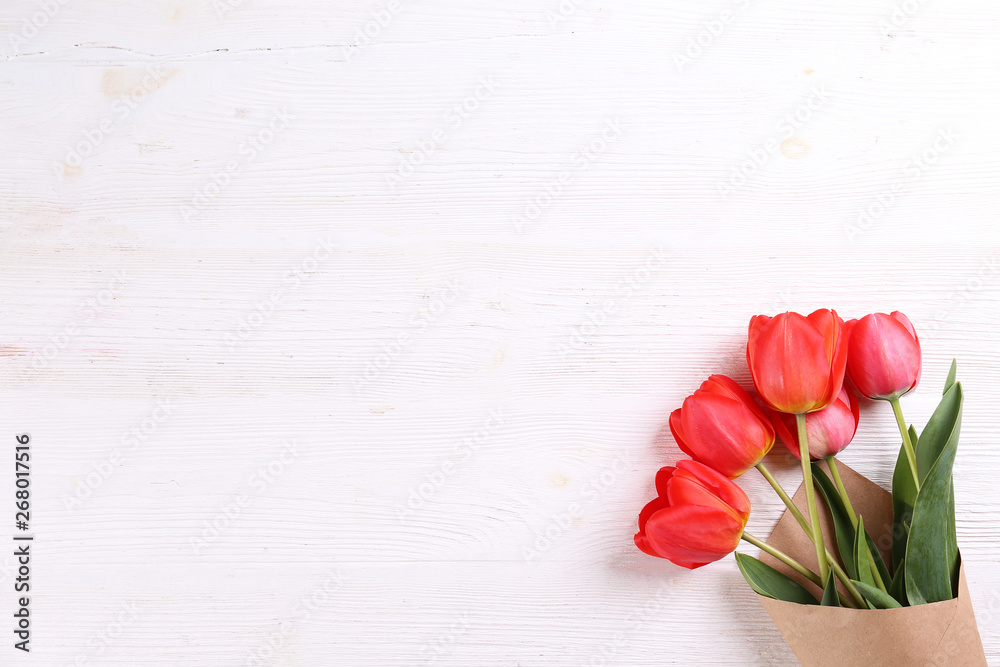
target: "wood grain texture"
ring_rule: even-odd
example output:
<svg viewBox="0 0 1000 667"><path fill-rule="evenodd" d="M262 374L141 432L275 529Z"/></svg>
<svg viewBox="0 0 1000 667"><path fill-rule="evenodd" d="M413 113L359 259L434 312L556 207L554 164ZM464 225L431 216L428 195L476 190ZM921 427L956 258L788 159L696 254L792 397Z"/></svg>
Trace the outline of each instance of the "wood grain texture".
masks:
<svg viewBox="0 0 1000 667"><path fill-rule="evenodd" d="M968 396L956 474L959 539L987 656L1000 663L999 477L1000 237L996 232L1000 53L995 38L1000 9L985 1L926 3L897 15L894 3L723 3L554 1L546 3L175 0L147 3L8 0L0 10L0 138L7 154L0 167L0 369L4 433L30 432L34 442L34 638L27 661L0 645L0 664L103 665L795 665L793 656L729 559L692 573L639 553L631 544L637 512L651 495L654 470L679 458L666 417L709 374L723 371L749 387L743 352L746 323L753 314L831 306L847 316L899 308L916 323L924 346L924 380L903 407L918 427L930 415L953 356ZM889 411L872 405L843 461L886 486L898 437ZM755 507L749 529L766 536L781 510L759 476L739 480ZM9 610L12 556L0 557L0 606ZM772 466L784 484L797 486L796 467L777 451ZM12 471L0 465L0 489L11 489Z"/></svg>

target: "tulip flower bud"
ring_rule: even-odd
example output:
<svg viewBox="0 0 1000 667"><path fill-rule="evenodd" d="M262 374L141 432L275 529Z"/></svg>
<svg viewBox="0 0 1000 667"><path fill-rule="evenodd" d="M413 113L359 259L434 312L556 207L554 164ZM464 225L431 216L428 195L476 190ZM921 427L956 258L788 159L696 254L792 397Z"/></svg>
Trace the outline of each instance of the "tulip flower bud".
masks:
<svg viewBox="0 0 1000 667"><path fill-rule="evenodd" d="M894 310L891 314L877 313L869 314L858 320L851 320L846 325L849 337L847 372L849 379L861 395L871 399L895 399L911 391L918 383L921 372L921 351L919 341L913 326L904 314Z"/></svg>
<svg viewBox="0 0 1000 667"><path fill-rule="evenodd" d="M747 350L747 361L758 396L770 409L792 414L802 414L822 409L834 401L842 386L847 358L847 339L842 321L834 310L820 309L807 316L789 312L772 317L761 315L753 317L750 322Z"/></svg>
<svg viewBox="0 0 1000 667"><path fill-rule="evenodd" d="M815 460L835 455L845 448L852 440L856 432L859 421L859 408L857 398L845 385L835 400L827 407L805 415L807 439L810 459ZM786 413L772 412L772 420L777 436L797 459L800 459L800 453L796 417Z"/></svg>
<svg viewBox="0 0 1000 667"><path fill-rule="evenodd" d="M634 538L636 546L646 554L667 559L683 568L694 569L715 561L734 551L739 542L750 514L749 499L740 487L719 473L696 461L682 460L674 467L664 467L656 475L657 498L646 505L639 515L639 531Z"/></svg>
<svg viewBox="0 0 1000 667"><path fill-rule="evenodd" d="M685 400L682 407L670 414L669 426L680 449L694 460L704 464L730 478L736 478L757 464L773 446L775 434L767 415L754 401L752 397L730 378L720 375L712 375L701 387Z"/></svg>

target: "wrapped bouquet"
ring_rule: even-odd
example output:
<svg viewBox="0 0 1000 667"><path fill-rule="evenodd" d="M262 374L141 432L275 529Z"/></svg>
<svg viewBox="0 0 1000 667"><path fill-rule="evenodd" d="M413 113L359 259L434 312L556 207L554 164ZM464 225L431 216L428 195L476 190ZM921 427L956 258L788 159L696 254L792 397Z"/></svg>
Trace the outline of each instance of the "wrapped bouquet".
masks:
<svg viewBox="0 0 1000 667"><path fill-rule="evenodd" d="M728 377L714 374L670 415L669 426L679 447L690 458L659 470L655 480L657 496L641 510L635 545L644 552L693 570L732 554L742 539L762 550L761 558L734 553L741 572L803 665L986 665L962 569L957 539L952 474L961 423L963 396L954 361L944 384L941 402L920 432L905 421L899 399L915 388L921 376L921 349L916 331L905 315L876 313L845 322L834 311L823 309L806 316L795 313L755 317L750 321L746 355L756 398ZM859 422L859 399L889 402L900 432L891 494L837 461L836 455L852 441ZM745 531L751 509L748 497L733 480L756 467L787 508L767 541ZM778 440L801 462L803 484L791 498L764 463L764 457Z"/></svg>

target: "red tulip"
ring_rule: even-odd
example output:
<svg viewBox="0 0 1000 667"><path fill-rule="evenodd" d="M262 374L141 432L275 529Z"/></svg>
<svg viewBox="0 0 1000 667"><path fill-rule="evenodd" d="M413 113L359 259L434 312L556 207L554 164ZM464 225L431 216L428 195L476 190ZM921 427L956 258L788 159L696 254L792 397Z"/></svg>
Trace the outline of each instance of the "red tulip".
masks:
<svg viewBox="0 0 1000 667"><path fill-rule="evenodd" d="M833 402L842 387L847 357L847 338L843 323L834 310L820 309L806 317L789 311L773 317L759 315L752 318L749 327L747 359L754 385L760 398L772 409L785 413L800 414L820 410Z"/></svg>
<svg viewBox="0 0 1000 667"><path fill-rule="evenodd" d="M669 426L681 450L695 460L710 467L730 478L736 478L757 464L771 448L776 437L767 415L738 384L726 376L713 375L693 394L686 398L682 406L670 415Z"/></svg>
<svg viewBox="0 0 1000 667"><path fill-rule="evenodd" d="M805 415L808 447L810 459L820 459L835 455L845 448L852 440L856 432L859 421L859 408L857 398L845 385L836 399L827 407ZM772 421L778 437L796 458L800 459L800 451L798 441L796 417L786 413L772 412Z"/></svg>
<svg viewBox="0 0 1000 667"><path fill-rule="evenodd" d="M650 555L667 559L680 566L693 569L715 561L734 551L739 542L750 513L749 499L740 487L719 473L696 461L682 460L674 467L664 467L656 474L656 486L658 497L644 507L639 516L639 531L633 539L639 549Z"/></svg>
<svg viewBox="0 0 1000 667"><path fill-rule="evenodd" d="M893 399L907 393L917 385L921 372L921 353L919 341L913 326L904 314L894 310L891 314L877 313L867 315L858 320L851 320L846 325L850 341L847 366L848 377L861 395L871 399Z"/></svg>

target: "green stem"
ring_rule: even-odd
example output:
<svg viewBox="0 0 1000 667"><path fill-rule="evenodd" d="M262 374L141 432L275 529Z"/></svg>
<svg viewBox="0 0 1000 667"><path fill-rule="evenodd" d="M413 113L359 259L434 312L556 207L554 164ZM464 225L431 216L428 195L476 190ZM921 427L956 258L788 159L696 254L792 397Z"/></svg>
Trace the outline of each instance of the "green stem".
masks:
<svg viewBox="0 0 1000 667"><path fill-rule="evenodd" d="M839 493L852 524L853 528L857 531L859 522L839 473L835 458L831 456L824 459L826 460ZM872 555L869 551L868 556L868 566L879 589L887 593L887 589Z"/></svg>
<svg viewBox="0 0 1000 667"><path fill-rule="evenodd" d="M803 528L805 532L811 536L811 530L800 510L794 504L791 498L772 474L764 465L762 461L755 466L779 496L792 514Z"/></svg>
<svg viewBox="0 0 1000 667"><path fill-rule="evenodd" d="M811 529L812 539L815 547L821 579L826 582L829 569L825 553L824 543L817 508L808 445L805 414L797 414L796 418L804 485Z"/></svg>
<svg viewBox="0 0 1000 667"><path fill-rule="evenodd" d="M740 538L759 548L790 567L813 583L822 588L823 586L822 581L819 576L783 552L767 544L763 541L744 531Z"/></svg>
<svg viewBox="0 0 1000 667"><path fill-rule="evenodd" d="M838 563L831 558L830 562L833 570L836 575L841 581L847 589L851 595L857 602L861 609L868 609L867 604L848 575Z"/></svg>
<svg viewBox="0 0 1000 667"><path fill-rule="evenodd" d="M857 529L858 520L848 495L841 479L835 458L831 456L824 459L826 460L835 484L848 512L853 527Z"/></svg>
<svg viewBox="0 0 1000 667"><path fill-rule="evenodd" d="M811 537L811 529L808 522L780 484L763 464L759 463L756 467L766 479L788 508L806 534ZM866 609L866 605L854 586L847 574L836 561L834 556L829 550L825 549L826 556L834 571L858 602ZM855 606L849 604L843 606Z"/></svg>
<svg viewBox="0 0 1000 667"><path fill-rule="evenodd" d="M824 587L818 575L807 568L783 552L767 544L758 538L744 531L740 538L759 548L790 567L797 572L822 589ZM853 603L837 591L843 606L850 607L854 607ZM846 579L845 584L850 589L854 588L849 579ZM857 595L858 601L864 604L860 596L861 595ZM855 588L851 595L858 593Z"/></svg>
<svg viewBox="0 0 1000 667"><path fill-rule="evenodd" d="M869 552L868 555L868 565L874 580L878 588L883 592L889 594L886 586L875 563L873 555Z"/></svg>
<svg viewBox="0 0 1000 667"><path fill-rule="evenodd" d="M920 481L916 461L914 445L911 441L907 426L901 410L898 397L888 399L893 409L893 410L902 439L904 448L913 478L916 490L919 492L920 488Z"/></svg>

